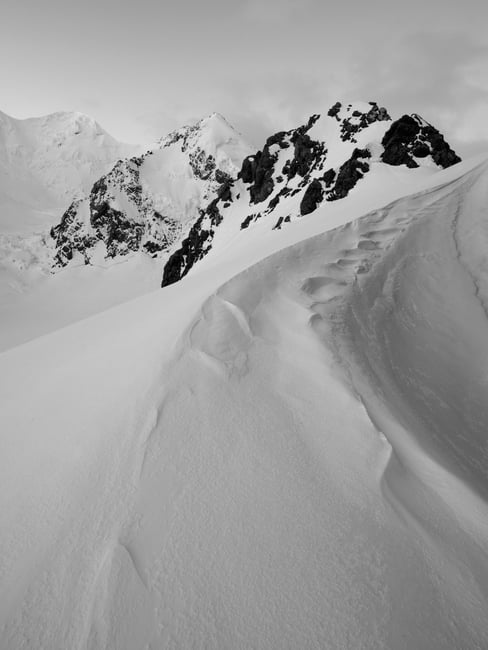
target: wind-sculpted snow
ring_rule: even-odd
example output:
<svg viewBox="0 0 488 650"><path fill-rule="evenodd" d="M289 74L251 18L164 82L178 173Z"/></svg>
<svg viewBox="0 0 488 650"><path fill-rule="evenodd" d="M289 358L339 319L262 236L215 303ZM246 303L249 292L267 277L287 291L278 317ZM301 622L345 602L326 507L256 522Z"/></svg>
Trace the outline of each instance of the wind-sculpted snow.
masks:
<svg viewBox="0 0 488 650"><path fill-rule="evenodd" d="M484 297L488 288L485 245L487 240L486 209L488 196L487 165L445 189L443 197L438 191L410 201L406 220L418 219L387 252L371 273L356 282L345 322L359 367L352 372L357 378L364 374L376 399L388 403L401 424L421 446L484 497L488 495L487 435L488 405L485 377L487 364L488 320Z"/></svg>
<svg viewBox="0 0 488 650"><path fill-rule="evenodd" d="M486 311L485 213L488 170L488 163L461 176L443 174L443 186L401 199L358 220L302 241L305 230L291 227L248 245L222 250L216 267L206 257L199 270L175 285L2 355L0 489L0 565L2 591L0 638L7 648L132 650L136 648L362 648L370 650L482 649L488 646L487 514L483 427L486 417ZM276 241L292 244L278 251Z"/></svg>

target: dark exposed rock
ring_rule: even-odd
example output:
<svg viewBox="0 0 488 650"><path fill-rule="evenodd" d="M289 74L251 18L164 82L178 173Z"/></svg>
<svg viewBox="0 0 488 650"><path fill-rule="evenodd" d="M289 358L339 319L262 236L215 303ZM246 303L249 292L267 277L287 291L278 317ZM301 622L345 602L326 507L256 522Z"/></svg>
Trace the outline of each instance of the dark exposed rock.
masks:
<svg viewBox="0 0 488 650"><path fill-rule="evenodd" d="M220 200L227 202L232 202L232 195L231 188L233 184L233 179L229 179L224 181L218 191L217 195Z"/></svg>
<svg viewBox="0 0 488 650"><path fill-rule="evenodd" d="M150 254L154 256L159 252L164 249L163 245L152 241L148 241L144 244L143 248Z"/></svg>
<svg viewBox="0 0 488 650"><path fill-rule="evenodd" d="M412 147L416 138L420 131L420 125L415 119L408 115L404 115L398 120L394 122L385 134L382 143L384 147L384 151L382 155L382 160L388 164L395 165L400 165L404 164L412 168L419 166L412 158Z"/></svg>
<svg viewBox="0 0 488 650"><path fill-rule="evenodd" d="M190 165L196 177L205 180L209 179L216 168L216 163L214 157L211 155L207 155L205 151L199 148L194 151L190 152L189 157Z"/></svg>
<svg viewBox="0 0 488 650"><path fill-rule="evenodd" d="M318 119L320 115L312 115L306 124L294 130L286 132L281 131L268 138L262 151L258 151L255 155L247 157L243 162L239 176L243 182L250 185L249 190L251 203L260 203L267 199L274 190L275 166L278 159L278 153L279 149L285 149L293 145L294 149L292 158L288 160L281 173L290 180L297 174L304 177L325 154L325 149L323 143L314 141L308 136L307 132ZM276 146L280 147L277 151L270 149ZM284 180L280 175L280 183Z"/></svg>
<svg viewBox="0 0 488 650"><path fill-rule="evenodd" d="M252 220L255 215L249 214L242 222L240 228L242 230L248 228Z"/></svg>
<svg viewBox="0 0 488 650"><path fill-rule="evenodd" d="M461 160L445 141L442 135L432 126L426 123L417 115L404 115L392 125L385 135L382 142L384 149L382 156L382 161L392 165L400 165L404 164L410 167L418 167L418 163L414 159L414 157L422 158L431 155L435 163L445 169Z"/></svg>
<svg viewBox="0 0 488 650"><path fill-rule="evenodd" d="M282 148L288 148L291 144L286 140L287 132L281 131L271 136L267 139L265 145L270 148L274 144L278 144Z"/></svg>
<svg viewBox="0 0 488 650"><path fill-rule="evenodd" d="M342 107L342 105L340 102L336 102L329 110L327 114L327 115L331 117L336 117L339 121L338 115Z"/></svg>
<svg viewBox="0 0 488 650"><path fill-rule="evenodd" d="M76 199L68 208L63 215L59 224L51 229L51 234L55 240L56 252L54 258L54 264L60 266L65 266L73 257L75 252L77 251L84 255L86 261L86 251L94 246L99 239L92 234L89 234L84 231L83 226L77 219L77 212L81 201Z"/></svg>
<svg viewBox="0 0 488 650"><path fill-rule="evenodd" d="M279 191L269 202L268 207L268 211L271 211L275 209L279 202L282 195Z"/></svg>
<svg viewBox="0 0 488 650"><path fill-rule="evenodd" d="M254 179L254 175L256 164L255 160L255 156L249 156L244 159L242 165L241 169L239 173L239 177L241 178L244 183L252 183Z"/></svg>
<svg viewBox="0 0 488 650"><path fill-rule="evenodd" d="M203 258L211 248L215 230L220 224L223 218L219 206L220 202L228 203L231 199L231 188L234 182L229 175L220 176L222 184L216 198L209 203L205 210L200 210L200 216L191 228L187 236L181 243L180 248L173 253L168 260L163 270L162 287L167 286L182 279L189 271L195 263Z"/></svg>
<svg viewBox="0 0 488 650"><path fill-rule="evenodd" d="M302 177L306 176L325 156L326 152L324 143L312 140L306 132L294 135L292 139L294 146L294 157L283 169L283 173L291 180L297 174Z"/></svg>
<svg viewBox="0 0 488 650"><path fill-rule="evenodd" d="M249 204L268 202L260 213L247 214L240 225L242 231L266 214L273 218L273 212L280 203L280 214L283 210L281 201L298 194L300 202L299 215L311 214L325 199L332 201L345 198L370 169L371 151L366 149L355 148L349 159L335 169L325 167L327 156L326 143L313 140L311 128L319 116L314 114L307 123L294 130L278 132L267 139L262 150L244 160L239 176L249 193ZM440 133L417 116L405 116L390 125L382 141L384 150L382 156L383 162L395 165L404 164L415 168L421 159L430 155L438 165L447 166L460 160L446 143ZM178 251L173 254L165 268L163 279L163 286L179 279L185 275L196 261L202 258L211 247L215 230L225 217L225 209L233 198L232 182L223 182L216 198L203 212ZM338 130L343 141L356 142L356 135L372 124L392 120L386 110L373 101L366 105L343 105L338 101L328 112L328 116L338 120ZM289 213L286 217L275 215L273 229L279 230L292 219ZM286 163L280 169L277 164L285 159ZM296 209L292 203L295 219Z"/></svg>
<svg viewBox="0 0 488 650"><path fill-rule="evenodd" d="M324 192L321 183L318 179L314 179L309 185L303 196L300 206L300 214L303 216L314 211L323 200Z"/></svg>
<svg viewBox="0 0 488 650"><path fill-rule="evenodd" d="M54 230L56 242L56 250L54 266L65 266L73 257L76 251L82 255L86 264L90 263L91 252L99 241L105 245L107 259L143 249L152 254L168 247L179 231L179 223L158 213L144 196L139 176L143 157L135 157L116 164L108 174L95 182L87 200L75 200L64 214L59 225ZM142 218L138 220L131 219L121 210L116 207L113 192L114 187L123 192ZM89 221L87 224L82 216L83 210L88 210Z"/></svg>
<svg viewBox="0 0 488 650"><path fill-rule="evenodd" d="M229 184L233 183L233 178L227 173L223 171L216 167L215 172L215 181L219 184L223 184L227 183Z"/></svg>
<svg viewBox="0 0 488 650"><path fill-rule="evenodd" d="M99 179L93 186L89 195L82 201L74 202L68 209L52 233L56 243L54 266L65 266L77 251L82 255L86 264L90 263L94 248L100 241L104 245L107 258L141 250L153 255L168 250L181 233L182 227L179 215L174 218L160 214L157 207L166 199L154 194L141 182L140 170L146 158L155 152L149 151L143 155L118 161L107 175ZM214 157L199 146L199 124L178 130L160 142L160 149L176 145L187 157L188 163L194 176L206 182L204 186L208 201L215 193L223 203L230 204L233 199L232 191L233 179L229 174L218 168ZM179 209L169 200L169 211L174 212ZM216 221L216 212L211 215ZM208 209L212 212L212 204Z"/></svg>
<svg viewBox="0 0 488 650"><path fill-rule="evenodd" d="M336 177L336 173L334 169L329 169L323 174L322 178L326 186L327 187L331 186L333 183Z"/></svg>
<svg viewBox="0 0 488 650"><path fill-rule="evenodd" d="M368 112L364 113L358 110L353 111L350 117L345 118L342 122L341 127L341 139L344 141L356 142L355 135L373 123L379 121L385 121L391 119L389 115L384 107L379 107L375 102L370 102L371 108Z"/></svg>
<svg viewBox="0 0 488 650"><path fill-rule="evenodd" d="M422 134L427 141L430 142L432 157L435 163L443 168L449 167L461 161L461 158L452 150L439 131L430 125L422 127Z"/></svg>
<svg viewBox="0 0 488 650"><path fill-rule="evenodd" d="M265 145L263 151L259 151L253 156L248 157L244 161L239 175L243 182L251 184L249 188L251 203L258 203L263 201L272 193L274 185L273 177L274 165L278 156L270 152L268 145Z"/></svg>
<svg viewBox="0 0 488 650"><path fill-rule="evenodd" d="M162 287L172 284L178 281L186 275L196 261L202 258L209 249L206 245L210 235L210 231L201 226L206 215L203 213L191 228L187 237L182 242L180 248L171 255L163 270Z"/></svg>
<svg viewBox="0 0 488 650"><path fill-rule="evenodd" d="M277 154L271 154L268 147L265 147L263 151L259 157L256 156L257 165L254 171L254 181L249 190L252 203L258 203L263 201L272 193L274 185L273 175L274 165L277 159Z"/></svg>
<svg viewBox="0 0 488 650"><path fill-rule="evenodd" d="M428 145L423 142L419 142L414 144L412 148L412 152L413 156L420 158L427 157L430 153L430 149Z"/></svg>
<svg viewBox="0 0 488 650"><path fill-rule="evenodd" d="M355 149L350 159L340 167L335 184L333 189L327 197L329 201L340 199L346 197L351 190L369 169L369 164L363 160L372 156L367 149Z"/></svg>

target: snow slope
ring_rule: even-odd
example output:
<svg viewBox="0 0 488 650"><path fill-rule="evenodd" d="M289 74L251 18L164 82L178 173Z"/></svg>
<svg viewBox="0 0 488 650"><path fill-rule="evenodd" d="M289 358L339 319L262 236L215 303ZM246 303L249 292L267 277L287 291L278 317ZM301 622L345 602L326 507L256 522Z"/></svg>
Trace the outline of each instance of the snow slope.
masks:
<svg viewBox="0 0 488 650"><path fill-rule="evenodd" d="M0 233L30 233L53 225L75 196L79 195L89 190L94 181L107 171L117 158L135 154L141 148L117 142L91 118L81 113L60 112L37 118L19 120L0 112Z"/></svg>
<svg viewBox="0 0 488 650"><path fill-rule="evenodd" d="M15 248L11 235L3 240L9 252L3 257L3 270L0 274L0 351L21 344L136 297L151 292L160 284L162 260L139 253L108 260L94 260L86 267L83 260L74 261L54 274L47 274L41 270L48 267L53 255L53 240L40 235L35 237L17 236ZM288 224L283 229L273 230L274 216L265 216L250 228L241 231L239 225L248 204L244 193L227 208L226 220L220 225L210 251L189 274L216 268L216 274L222 274L221 267L229 262L231 266L225 276L242 268L244 264L257 262L268 254L291 244L299 239L319 233L352 220L397 198L432 185L436 178L440 183L449 171L438 172L429 168L409 169L378 164L374 165L364 180L360 192L353 192L343 200L323 204L312 214ZM234 266L241 256L243 261L239 267Z"/></svg>
<svg viewBox="0 0 488 650"><path fill-rule="evenodd" d="M194 125L178 129L144 153L117 143L92 120L80 114L62 113L21 122L0 114L0 137L5 139L5 148L0 153L0 168L5 170L5 186L16 200L32 196L32 204L44 210L47 221L40 220L23 203L15 214L0 207L0 350L17 345L155 289L160 283L162 260L152 260L154 254L169 256L165 250L188 229L200 210L215 196L225 179L236 176L243 159L251 151L242 137L219 114L213 114ZM56 230L56 241L45 231L35 232L42 224L58 222L65 213ZM62 267L70 260L69 269L58 269L55 276L50 273L56 258ZM86 260L91 264L82 271Z"/></svg>
<svg viewBox="0 0 488 650"><path fill-rule="evenodd" d="M338 102L325 115L313 114L305 124L286 132L278 132L268 138L262 149L244 159L237 180L230 180L200 215L165 265L161 286L166 286L182 278L226 237L236 238L240 232L253 228L265 221L267 229L280 230L288 227L291 222L307 218L326 202L330 205L367 193L372 183L378 187L380 197L386 190L377 180L382 177L386 187L393 186L397 176L404 175L404 180L414 182L421 176L432 175L461 161L437 130L416 114L403 116L393 122L385 108L381 108L375 103L354 102L346 105Z"/></svg>
<svg viewBox="0 0 488 650"><path fill-rule="evenodd" d="M416 115L392 122L385 109L373 103L336 104L325 116L313 116L307 125L271 136L262 151L250 156L250 147L219 113L170 134L144 153L124 150L93 120L81 114L63 113L22 121L0 115L0 136L4 141L0 164L5 173L4 184L16 201L32 195L31 204L45 216L33 215L23 203L19 214L0 210L0 351L22 343L152 290L159 284L156 257L165 265L171 254L170 275L178 277L211 249L211 257L219 263L219 251L242 240L242 245L260 246L260 239L274 228L278 247L283 240L279 232L292 226L288 221L302 220L302 204L308 203L307 221L319 213L328 228L418 188L427 178L458 159L439 133ZM50 231L37 228L53 221L51 205L57 205L57 225ZM183 240L191 243L193 255L177 255ZM316 185L323 188L324 205L312 191L312 205L308 191ZM255 202L270 183L274 186L264 201ZM324 180L331 172L337 176L332 185ZM78 197L67 206L66 196ZM253 171L253 159L261 161ZM61 277L50 277L52 269ZM388 151L388 165L382 161ZM328 201L341 195L341 201Z"/></svg>
<svg viewBox="0 0 488 650"><path fill-rule="evenodd" d="M0 463L0 638L5 648L65 649L70 648L256 648L481 649L488 645L487 598L488 504L483 424L486 420L487 277L485 252L488 163L462 164L440 173L422 190L347 224L338 210L335 224L314 217L269 236L254 234L207 257L182 282L1 354Z"/></svg>

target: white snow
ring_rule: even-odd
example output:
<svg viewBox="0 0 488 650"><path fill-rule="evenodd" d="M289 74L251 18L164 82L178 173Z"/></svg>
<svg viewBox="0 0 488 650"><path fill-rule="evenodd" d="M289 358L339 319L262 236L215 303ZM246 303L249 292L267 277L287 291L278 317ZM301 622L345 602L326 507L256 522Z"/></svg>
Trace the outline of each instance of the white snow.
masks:
<svg viewBox="0 0 488 650"><path fill-rule="evenodd" d="M239 237L231 229L217 238L211 254L182 281L0 354L0 640L7 649L261 648L482 649L488 646L486 410L487 320L486 220L488 162L458 165L446 171L416 179L418 193L380 205L410 191L400 171L392 196L377 194L384 176L371 174L370 191L274 232L260 223Z"/></svg>
<svg viewBox="0 0 488 650"><path fill-rule="evenodd" d="M89 191L93 183L111 167L117 159L136 154L141 147L119 143L106 132L91 118L81 113L61 112L37 118L19 120L0 112L0 233L28 233L53 225L75 197Z"/></svg>
<svg viewBox="0 0 488 650"><path fill-rule="evenodd" d="M104 246L90 254L91 267L86 267L83 259L75 257L69 268L58 271L55 278L51 274L55 243L49 236L48 226L58 222L74 196L86 196L79 202L78 213L90 231L88 195L94 181L108 171L117 160L141 152L141 148L118 143L92 119L80 113L57 113L41 118L17 120L0 112L0 193L0 350L8 349L153 290L160 285L163 265L169 255L169 251L153 260L141 253L105 260ZM140 178L143 190L141 201L165 216L181 221L184 227L198 216L198 210L208 204L216 183L194 176L188 155L202 150L206 157L212 156L218 168L235 176L244 158L250 151L249 144L217 113L200 120L194 127L184 127L178 133L188 136L184 153L179 140L172 146L155 145L140 167ZM140 209L117 184L108 182L114 208L122 209L133 222L141 219ZM16 199L7 199L1 192L7 192ZM166 227L163 223L156 226L161 231Z"/></svg>

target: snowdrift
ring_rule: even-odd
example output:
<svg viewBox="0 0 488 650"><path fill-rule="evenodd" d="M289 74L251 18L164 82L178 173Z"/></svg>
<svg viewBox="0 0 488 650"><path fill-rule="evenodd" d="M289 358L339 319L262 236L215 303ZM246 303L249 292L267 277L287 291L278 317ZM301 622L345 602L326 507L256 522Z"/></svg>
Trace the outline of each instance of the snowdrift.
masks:
<svg viewBox="0 0 488 650"><path fill-rule="evenodd" d="M430 187L326 233L319 214L300 230L294 223L279 236L220 250L218 261L210 255L180 283L1 354L0 572L3 595L0 609L1 639L5 648L298 648L485 648L488 643L488 584L487 567L488 525L485 425L486 421L487 279L486 262L488 163L442 171L443 186Z"/></svg>

